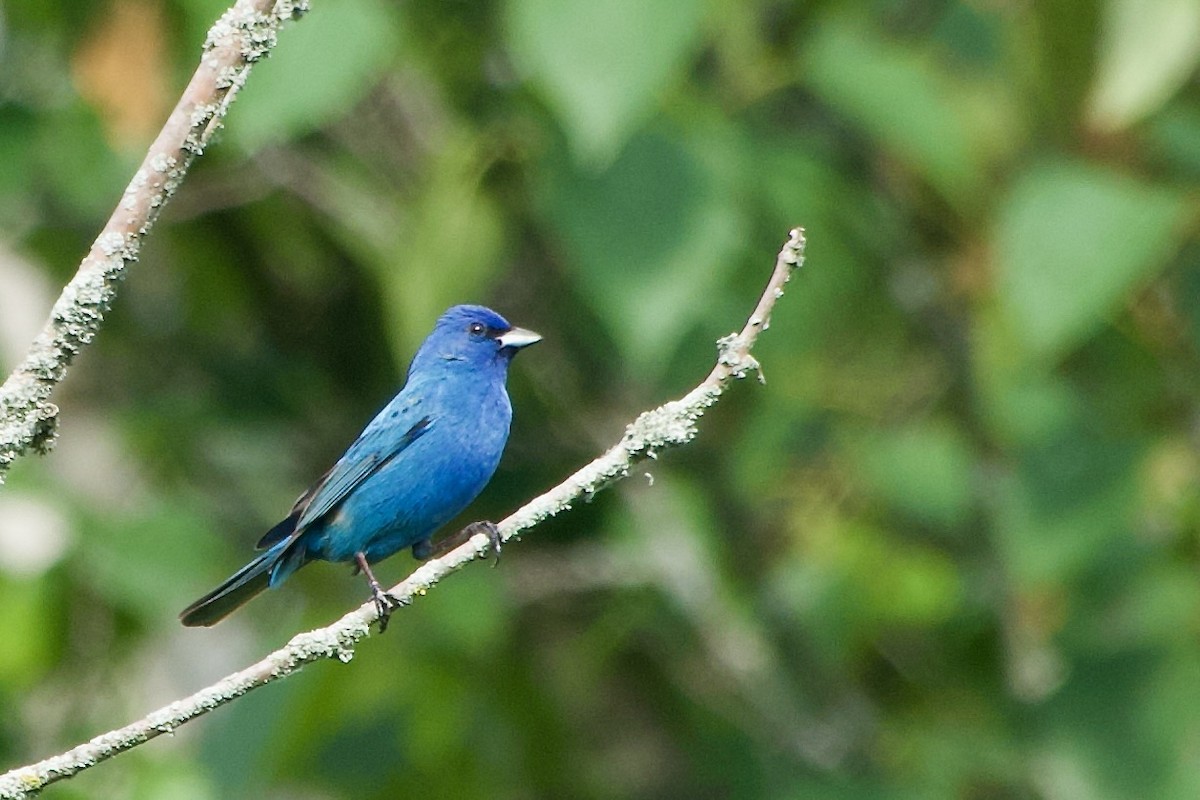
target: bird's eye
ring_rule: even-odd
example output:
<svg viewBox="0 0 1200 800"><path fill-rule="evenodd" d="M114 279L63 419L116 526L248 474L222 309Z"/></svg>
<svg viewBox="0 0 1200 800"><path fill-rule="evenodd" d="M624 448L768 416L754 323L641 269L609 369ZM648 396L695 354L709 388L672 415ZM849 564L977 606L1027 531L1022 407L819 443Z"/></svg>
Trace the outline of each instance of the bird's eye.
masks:
<svg viewBox="0 0 1200 800"><path fill-rule="evenodd" d="M478 322L474 322L468 327L469 332L473 335L480 335L484 333L485 327L482 323Z"/></svg>

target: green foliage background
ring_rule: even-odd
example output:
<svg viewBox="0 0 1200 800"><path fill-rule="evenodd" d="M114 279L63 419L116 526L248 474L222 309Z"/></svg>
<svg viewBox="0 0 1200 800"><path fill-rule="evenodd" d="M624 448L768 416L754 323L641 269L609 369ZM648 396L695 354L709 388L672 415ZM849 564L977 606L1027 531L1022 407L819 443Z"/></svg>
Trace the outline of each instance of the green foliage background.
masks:
<svg viewBox="0 0 1200 800"><path fill-rule="evenodd" d="M794 3L763 0L314 0L311 15L286 31L150 238L104 331L61 388L62 442L51 458L20 461L0 495L0 765L13 766L54 753L184 695L365 599L343 567L315 565L211 631L182 630L175 613L230 571L398 386L413 348L448 303L483 300L547 339L517 361L510 383L518 416L504 465L470 517L500 517L616 440L634 414L690 389L710 367L716 338L741 324L792 224L808 228L810 257L758 348L769 384L739 386L703 423L701 440L591 503L509 548L501 568L469 567L403 614L348 665L322 664L45 793L46 798L963 798L1194 798L1200 795L1200 403L1200 83L1200 5L1193 0L894 0ZM0 12L0 368L13 365L100 226L196 62L204 33L226 0L7 0ZM413 564L402 554L381 568L394 581Z"/></svg>

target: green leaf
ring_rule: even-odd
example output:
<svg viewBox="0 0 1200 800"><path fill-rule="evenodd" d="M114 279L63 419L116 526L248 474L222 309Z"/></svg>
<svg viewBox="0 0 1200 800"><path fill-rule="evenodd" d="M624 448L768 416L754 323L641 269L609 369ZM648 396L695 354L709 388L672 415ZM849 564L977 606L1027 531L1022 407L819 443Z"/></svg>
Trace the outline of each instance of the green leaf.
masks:
<svg viewBox="0 0 1200 800"><path fill-rule="evenodd" d="M825 101L852 120L945 195L958 200L966 199L985 181L988 160L1016 138L1009 129L1013 116L997 112L997 92L989 94L986 103L977 102L974 91L923 51L883 38L871 24L838 17L827 17L815 30L802 59L806 80Z"/></svg>
<svg viewBox="0 0 1200 800"><path fill-rule="evenodd" d="M39 189L51 195L72 218L90 221L104 218L112 209L113 196L120 193L133 170L129 156L115 153L105 143L101 124L89 108L81 105L71 105L47 115L30 133L36 137L31 147L32 162L26 170L26 179L35 174ZM18 158L18 152L13 152L12 159Z"/></svg>
<svg viewBox="0 0 1200 800"><path fill-rule="evenodd" d="M893 505L921 518L938 524L951 525L963 522L971 511L973 495L972 476L974 461L968 442L960 430L948 422L924 422L898 431L882 433L859 445L858 462L860 473L883 498Z"/></svg>
<svg viewBox="0 0 1200 800"><path fill-rule="evenodd" d="M114 607L154 622L173 618L174 609L164 605L163 599L180 597L179 586L195 586L198 565L219 563L215 540L205 534L206 523L179 506L163 504L141 509L141 514L128 516L97 516L83 524L76 568L85 572L90 589ZM187 558L179 558L181 552L189 553Z"/></svg>
<svg viewBox="0 0 1200 800"><path fill-rule="evenodd" d="M733 263L731 253L741 240L745 221L713 174L713 167L677 140L656 133L636 136L612 167L597 175L582 174L561 161L540 186L539 207L570 254L566 262L573 277L604 320L625 356L643 370L658 371L693 321L705 313L706 301Z"/></svg>
<svg viewBox="0 0 1200 800"><path fill-rule="evenodd" d="M27 186L31 172L32 144L37 135L38 126L35 118L24 110L13 105L0 109L0 152L4 153L4 158L0 160L0 195L18 194Z"/></svg>
<svg viewBox="0 0 1200 800"><path fill-rule="evenodd" d="M1023 452L1017 473L998 477L991 483L996 499L996 546L1014 583L1026 587L1058 585L1072 582L1104 562L1127 535L1136 509L1136 486L1131 466L1136 463L1142 446L1137 441L1117 439L1088 432L1082 427L1067 428Z"/></svg>
<svg viewBox="0 0 1200 800"><path fill-rule="evenodd" d="M9 689L21 689L50 664L54 657L54 640L57 622L54 618L56 610L54 599L50 594L53 584L48 581L38 581L15 578L0 573L0 611L6 621L6 635L11 638L4 648L0 648L0 684Z"/></svg>
<svg viewBox="0 0 1200 800"><path fill-rule="evenodd" d="M971 334L972 373L979 403L980 417L996 442L1009 446L1035 443L1076 422L1082 413L1082 399L1072 385L1052 373L1030 368L1020 338L998 306L984 306L974 315Z"/></svg>
<svg viewBox="0 0 1200 800"><path fill-rule="evenodd" d="M487 165L486 142L470 136L447 133L426 180L418 187L406 209L410 216L392 221L393 241L386 247L372 253L368 265L378 279L393 349L403 360L420 344L432 321L449 305L483 297L486 283L496 268L505 237L499 209L487 193L483 181Z"/></svg>
<svg viewBox="0 0 1200 800"><path fill-rule="evenodd" d="M1185 202L1178 193L1150 186L1087 165L1061 164L1036 168L1021 178L1000 210L996 236L997 283L1001 302L1018 338L1032 354L1049 359L1057 359L1092 333L1129 292L1160 269L1180 243Z"/></svg>
<svg viewBox="0 0 1200 800"><path fill-rule="evenodd" d="M697 46L706 4L701 0L611 0L602 4L583 0L510 0L507 4L507 38L514 59L522 71L538 86L566 130L574 153L582 160L600 164L611 159L641 121L649 114L663 91L682 70Z"/></svg>
<svg viewBox="0 0 1200 800"><path fill-rule="evenodd" d="M1148 153L1155 162L1162 164L1173 174L1182 180L1195 182L1200 181L1200 106L1178 103L1168 107L1147 123L1145 130L1145 141Z"/></svg>
<svg viewBox="0 0 1200 800"><path fill-rule="evenodd" d="M1099 56L1089 109L1092 124L1104 130L1119 130L1132 124L1160 107L1185 84L1200 62L1200 4L1192 0L1108 0L1105 11L1103 31L1099 44Z"/></svg>
<svg viewBox="0 0 1200 800"><path fill-rule="evenodd" d="M358 0L342 3L316 3L302 23L287 27L280 35L279 43L268 59L255 66L228 118L229 134L246 150L252 152L269 143L291 139L341 117L369 91L392 56L396 42L394 14L383 0Z"/></svg>
<svg viewBox="0 0 1200 800"><path fill-rule="evenodd" d="M781 559L771 577L769 593L796 616L804 619L806 628L833 653L864 644L889 625L940 625L959 611L964 601L964 581L954 563L946 554L934 548L908 541L892 532L863 522L830 518L822 521L804 520L804 548Z"/></svg>

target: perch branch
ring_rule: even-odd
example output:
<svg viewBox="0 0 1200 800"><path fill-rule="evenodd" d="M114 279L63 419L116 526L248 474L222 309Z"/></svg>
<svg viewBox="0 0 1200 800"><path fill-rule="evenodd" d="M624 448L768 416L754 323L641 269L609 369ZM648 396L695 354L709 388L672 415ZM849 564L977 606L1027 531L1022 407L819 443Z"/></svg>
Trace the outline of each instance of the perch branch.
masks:
<svg viewBox="0 0 1200 800"><path fill-rule="evenodd" d="M58 408L48 399L76 354L93 339L113 301L128 265L137 259L142 242L197 156L201 155L245 81L253 64L267 56L275 45L277 32L285 20L299 18L308 8L307 0L238 0L209 31L198 68L128 186L113 213L52 308L49 319L24 358L0 387L0 484L13 460L29 450L44 453L55 443Z"/></svg>
<svg viewBox="0 0 1200 800"><path fill-rule="evenodd" d="M718 340L718 361L704 381L681 398L644 413L628 426L620 442L557 486L529 502L497 525L503 541L508 541L546 519L570 509L574 503L629 475L634 465L647 458L655 458L660 451L689 443L697 433L696 422L732 382L760 369L750 352L759 334L768 327L771 312L793 271L803 263L805 240L802 229L794 229L779 254L769 283L743 329ZM170 704L125 727L101 735L65 753L0 775L0 800L24 800L50 783L66 778L165 733L264 684L289 675L310 662L326 659L351 660L356 644L370 634L370 625L379 617L375 603L368 602L326 627L302 633L262 660L182 700ZM490 546L487 535L480 533L443 557L426 562L388 592L405 606L471 560L485 556Z"/></svg>

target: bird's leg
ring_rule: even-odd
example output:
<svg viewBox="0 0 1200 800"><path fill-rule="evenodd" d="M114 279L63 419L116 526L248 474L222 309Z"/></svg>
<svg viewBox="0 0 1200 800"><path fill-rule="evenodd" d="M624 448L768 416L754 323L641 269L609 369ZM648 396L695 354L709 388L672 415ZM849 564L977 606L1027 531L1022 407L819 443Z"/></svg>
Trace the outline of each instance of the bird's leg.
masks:
<svg viewBox="0 0 1200 800"><path fill-rule="evenodd" d="M366 576L372 593L372 597L377 611L381 634L386 630L392 611L401 605L397 599L383 590L380 584L374 575L368 563L364 552L355 552L355 562L360 572Z"/></svg>
<svg viewBox="0 0 1200 800"><path fill-rule="evenodd" d="M493 566L499 563L502 542L498 527L490 521L477 521L468 525L456 533L441 539L434 543L427 540L413 545L412 551L415 558L422 561L441 557L469 540L476 535L482 533L487 536L495 557Z"/></svg>

